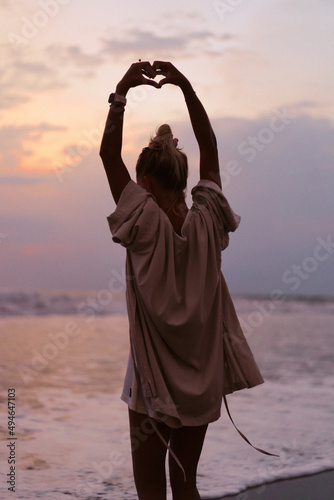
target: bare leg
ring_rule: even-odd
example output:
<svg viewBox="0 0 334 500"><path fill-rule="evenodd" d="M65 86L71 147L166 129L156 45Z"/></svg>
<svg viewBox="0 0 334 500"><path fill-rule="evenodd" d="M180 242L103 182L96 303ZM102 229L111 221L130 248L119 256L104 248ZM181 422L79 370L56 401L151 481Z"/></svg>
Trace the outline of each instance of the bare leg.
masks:
<svg viewBox="0 0 334 500"><path fill-rule="evenodd" d="M185 483L183 473L171 455L169 455L169 461L170 479L173 496L173 500L200 500L200 496L196 486L196 481L197 467L203 445L204 440L208 425L196 427L184 427L177 429L172 429L170 441L170 446L184 468L186 475L186 481Z"/></svg>
<svg viewBox="0 0 334 500"><path fill-rule="evenodd" d="M135 483L139 500L166 500L166 472L165 465L167 449L154 429L150 420L147 415L138 413L129 409L130 432L133 470ZM168 426L161 422L154 421L154 424L167 443L169 441L171 430Z"/></svg>

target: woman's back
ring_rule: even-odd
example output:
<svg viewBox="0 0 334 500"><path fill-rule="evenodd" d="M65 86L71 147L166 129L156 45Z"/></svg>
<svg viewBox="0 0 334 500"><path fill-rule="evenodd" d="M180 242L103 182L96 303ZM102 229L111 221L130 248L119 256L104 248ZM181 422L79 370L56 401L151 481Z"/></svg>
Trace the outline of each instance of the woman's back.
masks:
<svg viewBox="0 0 334 500"><path fill-rule="evenodd" d="M165 212L169 219L171 223L176 234L180 235L181 237L181 230L185 220L188 210L188 208L185 203L182 203L182 205L178 206L171 210L165 210Z"/></svg>

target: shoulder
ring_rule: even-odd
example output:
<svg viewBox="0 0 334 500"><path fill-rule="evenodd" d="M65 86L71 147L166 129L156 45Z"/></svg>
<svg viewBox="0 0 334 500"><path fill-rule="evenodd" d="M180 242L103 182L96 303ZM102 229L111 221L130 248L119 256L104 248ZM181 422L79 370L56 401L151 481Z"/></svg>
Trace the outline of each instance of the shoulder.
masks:
<svg viewBox="0 0 334 500"><path fill-rule="evenodd" d="M117 203L115 211L107 217L109 224L115 221L121 221L139 208L146 204L146 202L150 199L155 203L151 195L144 189L131 179L126 185L123 190Z"/></svg>
<svg viewBox="0 0 334 500"><path fill-rule="evenodd" d="M141 202L146 200L147 198L151 196L148 192L131 179L124 188L117 203L117 207L122 206L122 207L135 205Z"/></svg>
<svg viewBox="0 0 334 500"><path fill-rule="evenodd" d="M204 210L208 217L210 216L217 223L221 230L228 232L233 231L237 228L240 222L240 216L233 211L228 201L224 195L220 186L211 180L201 179L192 190L191 192L193 200L193 206L202 211Z"/></svg>
<svg viewBox="0 0 334 500"><path fill-rule="evenodd" d="M147 247L156 240L161 221L160 210L153 196L133 181L131 179L123 190L118 202L116 209L107 219L113 238L116 243L121 243L124 247L135 249Z"/></svg>
<svg viewBox="0 0 334 500"><path fill-rule="evenodd" d="M192 192L197 189L204 188L212 189L213 190L218 192L222 192L222 190L220 186L215 182L211 180L206 179L202 179L193 187Z"/></svg>
<svg viewBox="0 0 334 500"><path fill-rule="evenodd" d="M203 205L207 207L216 200L216 203L220 199L224 197L220 186L214 182L209 180L202 179L195 185L191 191L192 199L193 203L196 204Z"/></svg>

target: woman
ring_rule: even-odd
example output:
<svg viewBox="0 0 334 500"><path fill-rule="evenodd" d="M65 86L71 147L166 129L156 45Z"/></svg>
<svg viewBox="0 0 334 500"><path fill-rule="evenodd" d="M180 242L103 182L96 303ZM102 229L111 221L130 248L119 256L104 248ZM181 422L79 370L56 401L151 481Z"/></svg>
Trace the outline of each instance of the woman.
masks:
<svg viewBox="0 0 334 500"><path fill-rule="evenodd" d="M165 460L168 442L170 480L174 500L200 500L196 484L196 471L208 424L218 419L223 396L236 390L261 384L263 380L242 332L221 269L221 251L229 244L228 232L236 230L240 219L232 210L222 193L216 139L206 112L188 80L169 62L155 61L152 66L149 62L134 63L116 87L116 94L111 95L111 105L100 151L113 197L117 205L116 211L108 219L114 241L127 248L127 302L129 319L131 348L122 397L129 407L130 431L134 477L139 500L166 500ZM168 125L163 125L140 155L136 167L137 183L132 181L121 157L123 120L127 92L131 87L146 84L159 88L167 84L177 85L183 92L200 153L200 182L192 189L193 205L189 210L184 199L188 172L187 157L180 151ZM154 79L157 75L165 77L158 83Z"/></svg>

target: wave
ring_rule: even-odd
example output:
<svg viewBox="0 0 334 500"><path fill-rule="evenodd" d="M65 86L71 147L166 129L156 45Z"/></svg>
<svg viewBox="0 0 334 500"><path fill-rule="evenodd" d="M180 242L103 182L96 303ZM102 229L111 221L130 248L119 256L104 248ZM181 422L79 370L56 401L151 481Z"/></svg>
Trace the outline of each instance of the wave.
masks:
<svg viewBox="0 0 334 500"><path fill-rule="evenodd" d="M258 311L265 316L275 313L301 313L305 312L318 313L334 313L334 297L322 296L302 296L282 295L284 294L276 296L252 295L238 295L233 297L234 302L236 309L239 314L246 314Z"/></svg>
<svg viewBox="0 0 334 500"><path fill-rule="evenodd" d="M96 291L88 290L77 291L57 290L0 290L0 316L11 316L34 315L38 316L53 315L89 315L93 313L97 315L120 314L125 314L126 310L125 297L124 293L113 293L107 290Z"/></svg>
<svg viewBox="0 0 334 500"><path fill-rule="evenodd" d="M33 315L37 316L54 315L88 315L93 313L97 315L126 314L125 294L112 292L107 290L25 290L13 290L1 289L0 294L0 316L12 316ZM248 314L257 311L265 315L276 313L289 313L318 312L334 314L334 298L330 297L298 296L283 296L274 300L267 296L254 295L250 296L235 295L233 299L238 314Z"/></svg>

